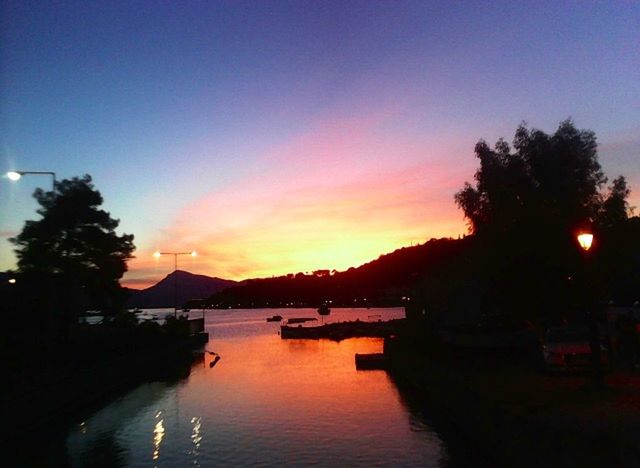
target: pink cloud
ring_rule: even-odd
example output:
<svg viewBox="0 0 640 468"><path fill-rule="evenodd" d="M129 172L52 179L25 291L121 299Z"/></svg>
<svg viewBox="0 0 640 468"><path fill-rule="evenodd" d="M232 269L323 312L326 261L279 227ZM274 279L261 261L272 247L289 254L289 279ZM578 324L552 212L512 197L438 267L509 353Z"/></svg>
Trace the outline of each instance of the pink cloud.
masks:
<svg viewBox="0 0 640 468"><path fill-rule="evenodd" d="M154 248L171 245L176 249L196 249L201 255L185 268L195 272L235 279L325 268L343 269L363 263L391 250L433 237L456 236L467 231L462 216L454 204L453 195L473 175L474 165L471 148L463 155L445 143L433 144L423 141L411 141L382 131L393 112L387 111L357 119L345 119L322 123L305 133L266 150L261 157L261 171L209 194L184 207L179 216L153 240ZM131 263L132 278L139 269L149 268L153 260L140 258ZM469 164L459 164L462 157Z"/></svg>

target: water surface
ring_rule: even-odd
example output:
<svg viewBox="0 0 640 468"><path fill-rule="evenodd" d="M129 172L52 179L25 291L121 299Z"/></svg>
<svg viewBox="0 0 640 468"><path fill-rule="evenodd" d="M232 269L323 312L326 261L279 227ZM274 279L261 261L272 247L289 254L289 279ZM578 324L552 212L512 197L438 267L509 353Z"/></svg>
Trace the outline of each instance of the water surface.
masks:
<svg viewBox="0 0 640 468"><path fill-rule="evenodd" d="M66 441L68 455L75 466L94 466L97 462L125 466L233 466L244 465L399 466L442 466L447 458L445 445L429 424L409 410L393 382L385 371L356 371L354 363L354 353L382 352L382 339L359 338L335 342L324 340L283 340L278 336L279 324L265 321L270 315L318 317L312 308L205 311L205 326L211 337L205 348L220 355L221 359L211 368L215 356L208 353L194 365L188 378L175 383L154 382L140 386L72 427ZM392 319L404 316L403 309L333 309L328 321ZM191 312L192 316L201 316L202 312Z"/></svg>

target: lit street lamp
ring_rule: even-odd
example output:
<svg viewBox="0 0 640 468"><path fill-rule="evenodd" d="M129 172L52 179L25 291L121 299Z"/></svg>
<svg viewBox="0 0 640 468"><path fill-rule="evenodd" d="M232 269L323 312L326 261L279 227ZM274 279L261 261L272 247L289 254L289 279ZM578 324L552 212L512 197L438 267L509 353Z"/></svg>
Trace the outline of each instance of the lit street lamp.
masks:
<svg viewBox="0 0 640 468"><path fill-rule="evenodd" d="M604 379L601 368L601 343L599 329L596 314L596 306L590 298L587 305L589 316L590 340L590 347L592 371L592 382L594 387L598 388L602 387L604 383ZM577 240L585 255L585 262L588 278L586 279L591 279L590 271L589 252L592 246L594 238L593 232L585 231L580 231L577 236Z"/></svg>
<svg viewBox="0 0 640 468"><path fill-rule="evenodd" d="M592 233L584 232L582 232L576 236L579 244L582 249L586 252L591 248L593 240L593 236L594 237Z"/></svg>
<svg viewBox="0 0 640 468"><path fill-rule="evenodd" d="M45 171L11 171L6 173L6 176L12 181L17 181L24 175L50 175L52 178L52 189L55 189L56 176L55 172Z"/></svg>
<svg viewBox="0 0 640 468"><path fill-rule="evenodd" d="M186 252L163 252L157 251L152 255L158 259L163 255L174 255L174 317L177 317L177 309L178 307L177 302L177 297L178 285L177 280L178 258L179 255L189 255L196 258L197 254L196 251Z"/></svg>

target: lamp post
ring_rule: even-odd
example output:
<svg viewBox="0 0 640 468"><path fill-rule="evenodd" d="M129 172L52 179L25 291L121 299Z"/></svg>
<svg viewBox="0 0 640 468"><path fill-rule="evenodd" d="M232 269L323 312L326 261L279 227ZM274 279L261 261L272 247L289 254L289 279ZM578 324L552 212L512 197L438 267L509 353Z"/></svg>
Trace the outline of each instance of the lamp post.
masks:
<svg viewBox="0 0 640 468"><path fill-rule="evenodd" d="M588 298L587 309L589 316L590 342L590 347L592 374L592 382L595 388L601 388L604 383L604 379L601 367L601 343L599 329L596 314L596 307L591 298ZM578 233L577 238L578 243L584 253L584 260L587 280L591 278L591 269L589 251L593 244L594 237L593 233L587 230L584 230Z"/></svg>
<svg viewBox="0 0 640 468"><path fill-rule="evenodd" d="M178 285L177 278L178 256L181 255L189 255L196 258L197 254L196 251L186 252L163 252L157 251L152 255L158 259L163 255L174 255L174 317L177 317L177 309L178 307L177 302L177 297Z"/></svg>
<svg viewBox="0 0 640 468"><path fill-rule="evenodd" d="M24 175L50 175L52 178L52 190L55 190L56 176L55 172L47 171L11 171L6 173L6 175L9 179L13 181L17 181Z"/></svg>

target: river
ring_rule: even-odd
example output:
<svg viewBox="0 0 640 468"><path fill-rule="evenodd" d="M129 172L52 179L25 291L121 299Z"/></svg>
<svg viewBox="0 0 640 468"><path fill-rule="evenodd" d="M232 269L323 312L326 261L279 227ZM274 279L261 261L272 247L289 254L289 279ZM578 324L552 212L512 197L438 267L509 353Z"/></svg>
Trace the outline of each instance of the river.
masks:
<svg viewBox="0 0 640 468"><path fill-rule="evenodd" d="M90 415L74 423L66 437L66 454L74 466L268 466L296 465L345 466L448 466L450 458L449 449L421 412L413 410L386 371L356 371L354 363L354 353L382 352L382 339L360 338L334 342L326 340L282 340L278 334L279 324L266 322L266 317L277 314L286 317L318 317L314 309L254 309L250 310L231 310L191 311L192 316L205 316L205 327L211 336L205 350L217 353L221 359L212 367L215 355L207 353L193 365L188 377L172 382L154 382L141 385ZM405 316L402 308L373 309L333 309L327 321L392 319ZM167 311L149 311L164 316Z"/></svg>

